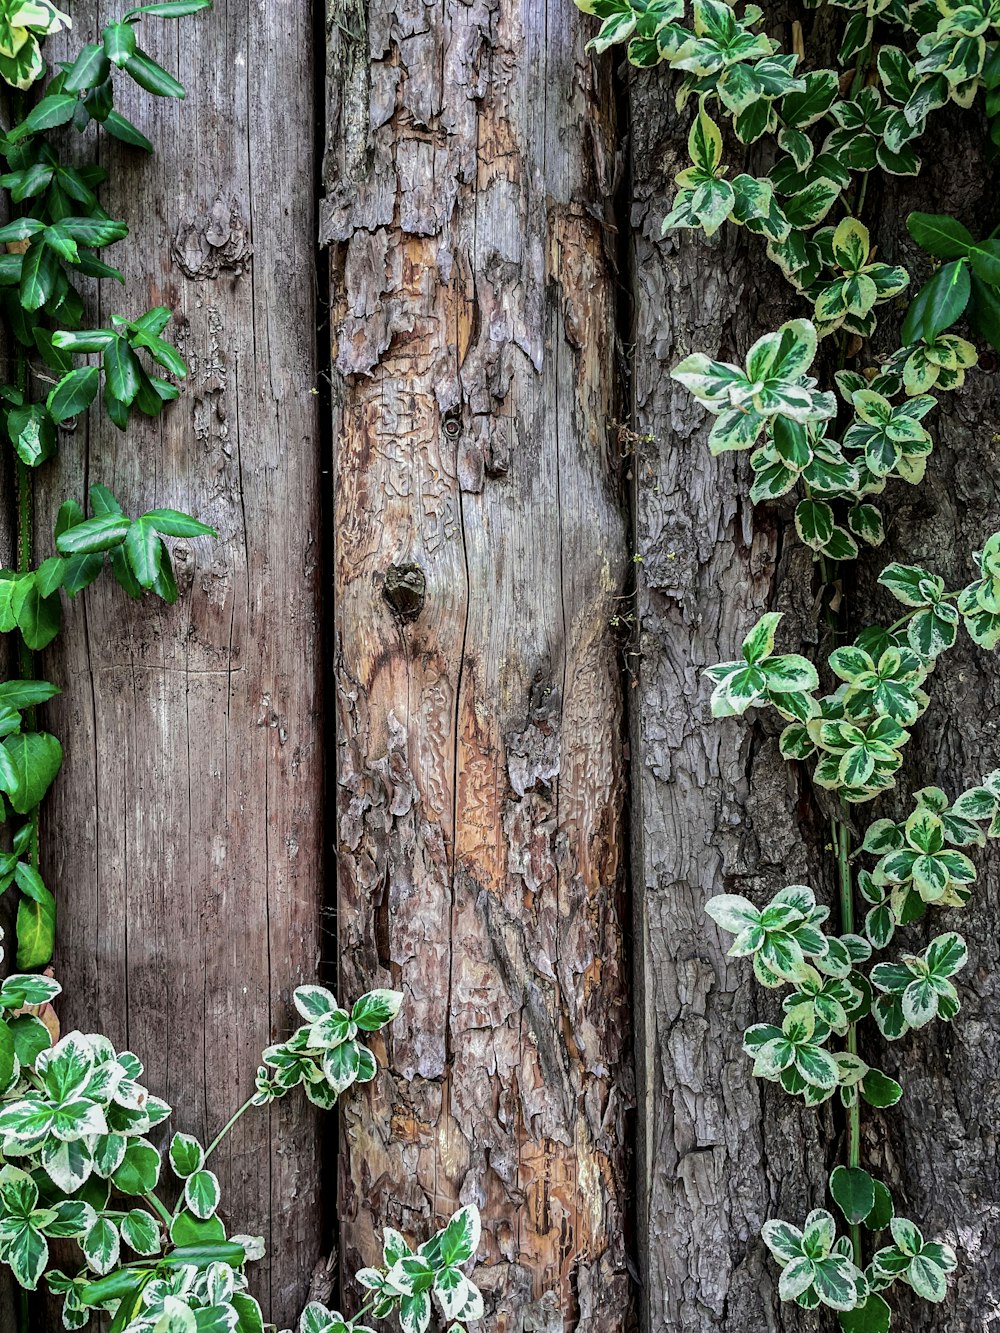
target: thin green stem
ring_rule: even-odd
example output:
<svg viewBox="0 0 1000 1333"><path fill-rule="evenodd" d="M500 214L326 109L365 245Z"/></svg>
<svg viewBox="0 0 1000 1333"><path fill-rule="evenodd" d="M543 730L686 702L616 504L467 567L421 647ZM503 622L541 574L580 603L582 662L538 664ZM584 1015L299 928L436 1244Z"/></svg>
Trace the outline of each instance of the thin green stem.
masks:
<svg viewBox="0 0 1000 1333"><path fill-rule="evenodd" d="M857 53L856 64L849 95L849 100L854 101L864 85L871 61L872 49L870 44Z"/></svg>
<svg viewBox="0 0 1000 1333"><path fill-rule="evenodd" d="M17 502L17 572L25 575L32 567L33 545L33 490L30 470L19 455L15 455ZM25 401L27 400L28 378L28 365L25 350L18 345L16 356L16 379L17 387ZM33 655L19 636L19 666L23 679L33 679Z"/></svg>
<svg viewBox="0 0 1000 1333"><path fill-rule="evenodd" d="M169 1227L173 1220L173 1216L171 1213L154 1192L150 1191L143 1196L165 1224Z"/></svg>
<svg viewBox="0 0 1000 1333"><path fill-rule="evenodd" d="M254 1105L252 1095L232 1116L206 1150L205 1157L206 1163L212 1155L246 1112Z"/></svg>
<svg viewBox="0 0 1000 1333"><path fill-rule="evenodd" d="M862 176L854 211L856 216L860 218L863 210L866 198L869 176L867 172Z"/></svg>
<svg viewBox="0 0 1000 1333"><path fill-rule="evenodd" d="M23 1289L19 1289L19 1329L20 1333L31 1333L30 1324L30 1317L29 1300L27 1291Z"/></svg>
<svg viewBox="0 0 1000 1333"><path fill-rule="evenodd" d="M848 935L854 931L853 877L851 863L850 831L846 824L833 819L833 838L837 856L839 885L841 930ZM860 1096L856 1095L848 1110L847 1165L851 1168L859 1168L861 1145ZM850 1232L855 1262L859 1267L863 1266L861 1234L860 1225L851 1225ZM851 1023L848 1028L846 1041L848 1053L856 1056L858 1051L856 1024Z"/></svg>
<svg viewBox="0 0 1000 1333"><path fill-rule="evenodd" d="M917 612L923 608L918 607L910 610L888 627L887 633L892 634L908 623ZM938 602L956 601L964 590L960 589L941 594Z"/></svg>
<svg viewBox="0 0 1000 1333"><path fill-rule="evenodd" d="M20 456L15 455L17 502L17 573L24 574L31 570L33 563L33 492L31 471ZM35 665L34 654L25 644L23 636L18 634L18 653L19 673L23 680L35 679ZM30 862L34 870L39 870L40 853L39 822L39 808L37 804L27 818L32 830L30 846ZM28 361L24 349L18 346L16 356L16 384L26 402L28 390ZM31 708L26 711L27 726L33 730L35 724L35 709Z"/></svg>

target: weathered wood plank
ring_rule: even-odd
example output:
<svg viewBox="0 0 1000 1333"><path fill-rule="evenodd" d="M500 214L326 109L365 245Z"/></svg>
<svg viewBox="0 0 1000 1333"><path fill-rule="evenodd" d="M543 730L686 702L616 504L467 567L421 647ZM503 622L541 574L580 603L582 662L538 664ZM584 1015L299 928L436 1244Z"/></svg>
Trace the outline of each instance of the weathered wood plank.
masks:
<svg viewBox="0 0 1000 1333"><path fill-rule="evenodd" d="M181 599L176 608L131 604L115 586L97 585L69 610L67 630L43 660L43 670L66 689L47 717L66 744L66 766L45 813L44 868L60 903L57 969L66 987L63 1024L104 1031L145 1059L151 1087L177 1107L177 1124L199 1135L213 1134L252 1088L258 1052L292 1028L291 988L317 973L321 890L322 742L319 691L319 460L316 400L311 6L303 0L268 6L238 0L180 25L146 20L141 41L190 91L184 104L155 100L121 80L123 107L157 146L152 160L103 140L100 154L111 175L103 203L133 229L120 253L127 287L103 286L92 310L96 319L166 303L177 311L176 335L192 371L183 399L153 425L134 424L123 436L97 417L63 440L60 460L47 471L38 503L38 555L49 555L51 522L59 500L101 480L134 512L159 504L187 509L218 527L220 540L176 543ZM317 1126L300 1098L270 1115L247 1116L217 1159L227 1213L237 1229L264 1233L272 1259L258 1282L266 1314L281 1325L297 1317L319 1245ZM115 5L74 4L75 41L86 40L119 11Z"/></svg>
<svg viewBox="0 0 1000 1333"><path fill-rule="evenodd" d="M623 526L606 426L613 405L614 289L601 225L614 162L610 100L584 54L580 17L569 0L474 0L473 4L334 0L330 13L330 92L323 239L331 245L335 326L336 652L342 989L350 995L376 979L403 988L407 1003L388 1040L386 1073L344 1107L340 1203L345 1271L377 1257L376 1233L387 1222L419 1236L464 1200L484 1211L483 1282L495 1331L625 1329L632 1300L625 1262L629 1062L621 913L623 773L618 665L609 625L624 569Z"/></svg>

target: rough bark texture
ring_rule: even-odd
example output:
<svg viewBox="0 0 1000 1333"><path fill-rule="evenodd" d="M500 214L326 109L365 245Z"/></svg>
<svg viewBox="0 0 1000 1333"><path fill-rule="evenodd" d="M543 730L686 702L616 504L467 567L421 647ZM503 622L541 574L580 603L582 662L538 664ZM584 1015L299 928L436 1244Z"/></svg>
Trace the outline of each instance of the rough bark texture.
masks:
<svg viewBox="0 0 1000 1333"><path fill-rule="evenodd" d="M66 764L43 814L43 869L59 901L57 970L64 985L63 1026L103 1032L145 1060L150 1087L176 1106L176 1124L200 1136L214 1134L252 1089L259 1051L292 1028L291 987L317 974L319 929L322 747L318 702L319 472L315 378L310 5L303 0L277 5L232 1L183 24L146 20L141 42L190 89L183 104L154 99L119 79L121 106L157 146L153 159L102 138L99 151L110 177L102 202L133 229L114 257L127 274L124 291L107 282L91 306L96 321L166 303L177 311L173 332L191 368L184 395L157 423L135 422L121 435L97 412L63 439L60 458L44 472L37 508L37 556L49 556L55 506L97 480L109 485L132 514L157 505L186 509L217 527L221 539L174 543L181 599L173 609L149 599L135 605L107 578L67 609L65 632L42 658L41 669L65 691L46 711L46 723L66 744ZM291 1098L272 1113L247 1116L216 1159L228 1216L236 1230L264 1233L271 1257L256 1280L267 1316L281 1324L297 1318L319 1246L319 1180L315 1119L302 1098ZM73 8L75 47L120 13L117 6L78 2Z"/></svg>
<svg viewBox="0 0 1000 1333"><path fill-rule="evenodd" d="M775 736L742 721L712 722L701 668L737 656L741 637L766 608L787 610L781 647L798 648L797 638L815 642L808 559L785 538L781 517L751 510L746 457L709 457L705 414L667 373L693 349L735 360L762 329L789 317L795 296L768 268L756 245L730 227L713 244L686 232L659 239L675 173L686 160L687 116L674 113L671 75L663 69L631 80L635 324L634 423L639 436L635 463L638 570L638 688L633 694L636 998L643 1025L638 1050L641 1155L638 1201L647 1326L654 1331L808 1329L811 1321L785 1317L778 1300L775 1274L758 1233L768 1215L798 1216L821 1195L832 1123L753 1079L740 1046L744 1027L774 1016L774 997L764 998L745 964L724 958L727 941L704 914L704 903L716 892L738 892L760 901L786 883L817 881L817 842L826 836L779 756Z"/></svg>
<svg viewBox="0 0 1000 1333"><path fill-rule="evenodd" d="M829 837L803 775L781 762L768 724L710 720L701 667L736 656L740 637L764 609L787 610L780 645L821 655L812 604L813 574L788 525L789 507L750 510L746 458L710 459L705 442L709 420L666 373L692 349L734 360L760 332L803 310L758 243L728 229L710 244L685 232L658 240L675 170L686 162L686 119L674 113L671 75L663 69L631 81L633 138L632 226L635 251L635 425L654 438L638 447L636 507L640 658L634 737L638 976L641 1163L639 1201L648 1326L652 1330L807 1330L818 1323L778 1303L774 1269L756 1233L767 1215L795 1217L822 1203L826 1172L841 1149L838 1116L798 1111L790 1100L755 1082L740 1048L740 1031L772 1010L744 964L723 959L727 940L702 913L705 899L720 891L743 892L760 902L785 882L809 882L834 902L823 848ZM964 1010L953 1025L930 1028L885 1051L876 1038L865 1053L905 1083L904 1103L890 1113L865 1112L864 1156L894 1185L901 1210L958 1247L962 1272L943 1308L898 1296L901 1323L922 1333L999 1327L996 1137L987 1107L1000 1078L995 1022L996 849L977 855L983 870L972 908L909 931L902 948L921 947L940 929L960 928L972 943L972 961L961 979ZM851 628L895 617L894 602L873 581L890 559L927 563L956 587L973 575L969 555L999 525L995 359L991 355L935 416L936 451L919 490L896 482L887 494L888 542L862 559L848 589ZM933 703L909 747L905 792L934 781L956 794L997 764L997 659L967 644L944 661L932 680ZM956 212L981 236L996 220L983 197L982 126L968 113L934 120L919 181L872 189L865 212L882 257L926 274L906 240L904 219L911 208ZM909 809L902 797L862 809L857 823Z"/></svg>
<svg viewBox="0 0 1000 1333"><path fill-rule="evenodd" d="M864 1054L900 1079L906 1092L898 1108L868 1120L864 1147L897 1190L903 1208L929 1235L948 1239L959 1253L959 1269L946 1303L936 1310L913 1298L900 1302L900 1322L924 1333L994 1332L1000 1328L1000 1168L994 1107L1000 1083L1000 983L995 942L1000 936L1000 857L995 841L986 850L969 849L981 872L970 904L963 912L936 912L901 937L904 949L921 949L941 930L959 930L969 943L970 962L957 979L964 1009L950 1025L937 1023L887 1048L876 1039ZM880 568L892 558L939 571L949 588L961 587L978 575L970 557L1000 525L1000 395L996 353L986 350L960 393L944 395L930 422L936 445L923 483L917 489L897 484L892 493L888 544L859 568L855 624L886 623L896 617L898 604L874 583ZM913 806L908 794L933 782L954 797L1000 764L1000 676L997 653L985 653L960 632L958 647L946 655L930 680L931 707L915 728L896 799L882 801L870 814L902 818ZM956 112L937 116L928 139L921 177L877 192L869 209L881 253L900 257L919 282L930 274L929 262L908 239L904 220L912 209L956 214L978 236L988 236L998 219L985 156L986 128L977 114Z"/></svg>
<svg viewBox="0 0 1000 1333"><path fill-rule="evenodd" d="M418 1237L463 1201L477 1202L484 1214L481 1281L495 1332L625 1329L633 1299L625 1262L630 1082L621 910L623 772L619 664L609 624L624 577L623 526L607 426L612 404L615 300L604 218L613 184L614 151L609 89L597 87L571 0L376 1L366 6L336 2L330 10L330 111L322 240L331 246L335 381L337 787L342 989L348 997L378 981L406 992L376 1083L343 1104L340 1200L345 1271L378 1256L377 1232L387 1222Z"/></svg>

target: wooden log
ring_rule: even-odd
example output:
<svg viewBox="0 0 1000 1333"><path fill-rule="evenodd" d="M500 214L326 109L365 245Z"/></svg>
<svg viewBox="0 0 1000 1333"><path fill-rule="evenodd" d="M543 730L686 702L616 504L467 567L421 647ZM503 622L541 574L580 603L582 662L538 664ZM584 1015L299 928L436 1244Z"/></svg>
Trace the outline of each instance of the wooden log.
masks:
<svg viewBox="0 0 1000 1333"><path fill-rule="evenodd" d="M709 456L707 415L668 374L692 350L736 361L759 334L797 312L795 295L764 257L756 239L728 227L712 243L689 231L660 236L677 172L687 161L688 116L676 114L671 73L663 68L630 78L635 322L634 401L638 607L638 687L631 697L633 866L640 1154L637 1182L644 1327L652 1333L763 1333L784 1327L802 1333L816 1326L815 1317L780 1306L776 1271L758 1234L768 1216L800 1217L824 1199L827 1146L835 1136L829 1109L807 1110L780 1090L754 1079L741 1046L744 1027L772 1019L777 1007L742 961L724 957L730 942L704 913L705 902L717 892L743 893L759 902L787 883L811 883L832 902L833 884L821 850L829 837L798 776L779 757L775 729L753 719L712 720L702 668L738 657L741 638L766 609L782 610L781 651L818 651L810 558L792 534L784 538L788 512L751 509L746 455Z"/></svg>
<svg viewBox="0 0 1000 1333"><path fill-rule="evenodd" d="M348 997L377 980L405 991L405 1007L380 1055L386 1072L342 1109L340 1204L345 1275L380 1256L379 1231L388 1223L419 1239L464 1201L484 1211L481 1281L495 1332L626 1329L633 1297L624 1255L631 1081L622 913L624 784L619 663L611 626L626 566L616 453L607 428L614 405L614 237L603 224L614 182L613 103L585 53L582 20L569 0L448 1L434 10L400 0L336 1L329 12L329 115L322 240L331 246L334 385L338 850L342 988Z"/></svg>
<svg viewBox="0 0 1000 1333"><path fill-rule="evenodd" d="M273 6L232 0L193 20L142 22L141 44L189 88L186 102L155 100L122 77L116 82L121 106L157 146L153 158L103 138L98 151L111 176L102 203L133 230L110 257L125 270L125 289L106 282L90 306L95 322L165 303L177 312L171 330L191 368L183 398L153 424L140 419L121 435L97 412L62 439L60 459L43 471L37 505L37 556L50 555L52 522L59 501L98 481L110 486L130 513L167 505L192 512L219 529L220 539L173 543L181 594L177 607L132 602L107 578L67 609L65 632L42 658L42 671L65 691L46 711L46 723L64 740L67 762L44 812L43 869L59 903L57 968L65 989L62 1024L105 1033L143 1058L151 1088L176 1106L176 1125L203 1137L213 1135L251 1091L260 1049L292 1030L291 989L317 974L322 873L322 721L320 711L320 468L316 398L311 10L305 0ZM320 1244L320 1177L316 1121L304 1099L295 1095L272 1112L247 1115L214 1161L233 1229L265 1235L270 1257L255 1279L267 1316L284 1326L297 1319ZM112 12L93 2L73 5L74 47L97 34Z"/></svg>

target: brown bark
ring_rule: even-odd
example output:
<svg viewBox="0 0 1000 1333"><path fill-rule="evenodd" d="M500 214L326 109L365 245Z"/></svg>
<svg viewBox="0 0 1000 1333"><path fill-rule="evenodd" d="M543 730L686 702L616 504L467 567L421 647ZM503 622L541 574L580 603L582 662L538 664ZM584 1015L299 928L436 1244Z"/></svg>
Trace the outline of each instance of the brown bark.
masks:
<svg viewBox="0 0 1000 1333"><path fill-rule="evenodd" d="M173 543L182 599L173 609L148 599L133 605L108 577L67 608L65 631L41 660L42 671L65 691L46 711L46 723L66 744L66 764L43 814L43 869L59 903L57 969L66 992L60 1011L64 1026L104 1032L145 1060L149 1086L176 1106L176 1125L200 1136L213 1135L251 1090L260 1050L292 1028L291 988L316 976L319 948L322 753L318 697L319 495L314 330L310 6L303 0L277 6L238 2L183 22L144 21L141 43L189 87L186 103L163 102L118 79L120 105L157 146L152 159L104 138L98 152L110 175L102 202L133 229L114 256L127 275L123 291L106 282L90 307L95 321L165 303L177 312L172 330L191 368L183 397L154 424L140 418L121 435L96 411L62 440L60 458L42 473L37 509L37 556L48 556L57 502L99 480L111 487L131 514L156 506L181 507L218 527L220 539ZM226 1215L234 1229L265 1234L271 1258L255 1279L267 1316L284 1325L297 1318L319 1247L319 1175L315 1119L298 1096L272 1112L247 1115L217 1158ZM80 2L74 6L74 49L120 11Z"/></svg>
<svg viewBox="0 0 1000 1333"><path fill-rule="evenodd" d="M420 1238L465 1200L484 1211L481 1281L494 1331L625 1329L632 1300L625 1259L629 1060L621 917L623 776L618 658L609 626L624 573L623 527L607 424L613 406L614 286L603 220L613 182L614 132L607 87L596 87L579 16L570 1L478 0L429 8L392 0L362 6L336 0L329 12L330 113L322 239L331 246L335 381L337 786L342 989L348 998L377 981L401 987L407 1000L380 1055L385 1070L371 1089L344 1101L340 1193L345 1272L378 1256L377 1232L388 1223Z"/></svg>

